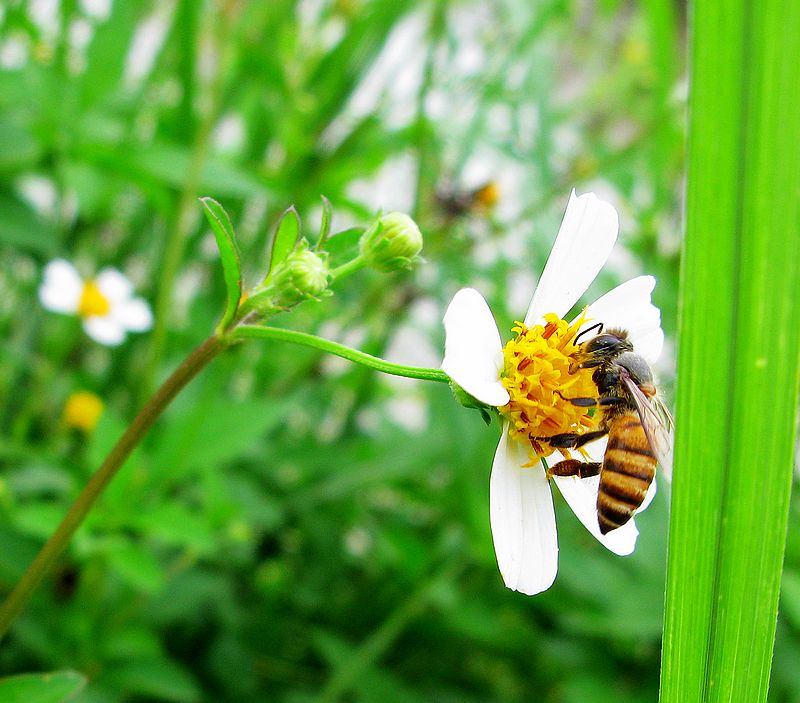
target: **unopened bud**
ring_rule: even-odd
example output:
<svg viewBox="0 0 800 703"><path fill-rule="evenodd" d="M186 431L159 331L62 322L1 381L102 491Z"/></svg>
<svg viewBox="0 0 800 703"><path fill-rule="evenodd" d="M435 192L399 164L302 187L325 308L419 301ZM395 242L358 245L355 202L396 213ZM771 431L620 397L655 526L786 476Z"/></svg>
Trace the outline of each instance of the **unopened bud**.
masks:
<svg viewBox="0 0 800 703"><path fill-rule="evenodd" d="M309 250L307 241L301 240L293 251L273 269L261 285L252 293L242 307L247 310L256 310L262 313L270 313L286 310L307 299L317 299L326 294L330 278L326 253L319 253Z"/></svg>
<svg viewBox="0 0 800 703"><path fill-rule="evenodd" d="M381 217L365 232L360 241L360 253L366 259L367 265L382 271L391 271L403 268L409 268L416 261L423 244L423 237L416 223L407 215L397 212L392 212Z"/></svg>
<svg viewBox="0 0 800 703"><path fill-rule="evenodd" d="M301 241L295 249L277 267L271 276L271 286L275 292L274 304L278 307L288 308L306 299L317 299L326 291L329 281L329 269L327 261L327 254L320 254L309 250L307 242Z"/></svg>

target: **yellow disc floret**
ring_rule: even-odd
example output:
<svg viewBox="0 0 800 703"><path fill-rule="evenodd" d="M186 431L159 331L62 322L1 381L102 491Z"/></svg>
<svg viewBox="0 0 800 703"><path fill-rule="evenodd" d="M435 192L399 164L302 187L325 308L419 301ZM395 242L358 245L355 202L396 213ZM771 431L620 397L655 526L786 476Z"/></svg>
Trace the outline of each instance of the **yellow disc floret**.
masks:
<svg viewBox="0 0 800 703"><path fill-rule="evenodd" d="M545 324L528 327L517 321L513 329L517 336L506 344L504 351L504 368L502 382L512 399L499 410L509 422L509 431L511 437L528 445L532 449L531 458L547 456L555 450L547 444L547 438L557 434L568 433L581 434L596 427L595 408L579 407L566 400L572 398L597 398L598 392L592 378L592 369L578 369L571 373L570 367L576 361L572 356L578 349L574 341L580 327L587 319L582 313L571 325L554 314L547 314Z"/></svg>
<svg viewBox="0 0 800 703"><path fill-rule="evenodd" d="M63 409L62 420L66 426L87 433L93 432L103 412L104 402L96 395L88 391L77 391L70 395Z"/></svg>
<svg viewBox="0 0 800 703"><path fill-rule="evenodd" d="M87 280L84 285L79 302L78 309L78 313L81 317L98 316L106 315L110 310L110 303L98 286L93 280Z"/></svg>

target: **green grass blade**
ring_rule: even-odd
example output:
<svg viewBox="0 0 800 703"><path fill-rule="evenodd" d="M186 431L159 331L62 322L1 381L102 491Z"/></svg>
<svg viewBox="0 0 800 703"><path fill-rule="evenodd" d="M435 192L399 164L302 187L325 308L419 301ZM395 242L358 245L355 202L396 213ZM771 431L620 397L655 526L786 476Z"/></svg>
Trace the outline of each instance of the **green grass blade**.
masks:
<svg viewBox="0 0 800 703"><path fill-rule="evenodd" d="M224 274L227 295L226 308L222 319L219 325L219 329L224 329L231 321L237 311L242 292L242 280L240 260L234 230L226 211L218 202L209 197L205 197L200 199L217 243Z"/></svg>
<svg viewBox="0 0 800 703"><path fill-rule="evenodd" d="M742 0L720 7L713 3L695 3L693 19L687 229L683 262L675 466L660 701L761 701L766 700L774 639L794 453L800 341L800 92L800 62L800 4L787 0L767 0L757 5Z"/></svg>

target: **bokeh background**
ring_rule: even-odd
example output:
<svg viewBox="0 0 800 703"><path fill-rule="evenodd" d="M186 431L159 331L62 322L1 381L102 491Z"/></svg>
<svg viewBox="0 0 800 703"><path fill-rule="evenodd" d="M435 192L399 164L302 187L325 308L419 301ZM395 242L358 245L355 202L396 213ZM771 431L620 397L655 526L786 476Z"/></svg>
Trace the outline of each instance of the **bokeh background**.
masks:
<svg viewBox="0 0 800 703"><path fill-rule="evenodd" d="M425 235L424 262L413 273L359 273L321 303L307 303L275 322L332 338L398 362L438 367L443 339L440 318L452 293L467 284L486 294L504 331L523 314L554 238L570 189L594 190L621 211L621 242L587 299L640 272L654 273L668 344L658 370L667 399L673 397L686 97L686 8L680 1L438 0L238 1L4 0L0 14L0 590L9 590L144 399L175 365L214 328L225 297L214 243L196 198L207 194L222 202L236 224L246 271L253 283L265 266L271 231L282 210L294 203L310 235L319 228L323 194L334 206L334 231L365 224L380 210L403 210L415 216ZM391 379L305 349L254 342L226 353L186 390L132 457L0 649L1 673L72 668L91 677L78 702L156 701L553 702L655 701L657 693L670 490L663 484L653 506L637 520L641 533L636 554L619 559L588 536L557 496L561 567L554 587L534 599L507 591L496 569L488 521L488 475L498 431L455 403L445 385ZM43 311L37 297L43 266L55 257L66 257L88 275L108 264L124 271L157 313L156 327L110 350L87 338L76 319ZM800 534L794 500L770 701L800 701ZM68 426L63 409L75 391L91 391L105 404L98 426L87 431ZM754 437L753 481L758 481L758 446Z"/></svg>

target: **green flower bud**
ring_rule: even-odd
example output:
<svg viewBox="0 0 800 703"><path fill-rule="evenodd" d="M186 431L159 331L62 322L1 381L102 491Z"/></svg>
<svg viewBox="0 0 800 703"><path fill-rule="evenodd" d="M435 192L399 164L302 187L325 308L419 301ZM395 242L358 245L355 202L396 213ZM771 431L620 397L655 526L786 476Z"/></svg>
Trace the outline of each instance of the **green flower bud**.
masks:
<svg viewBox="0 0 800 703"><path fill-rule="evenodd" d="M423 237L416 223L407 215L397 212L393 212L380 217L361 237L359 246L361 255L371 267L387 272L404 268L411 268L412 264L417 260L423 244Z"/></svg>
<svg viewBox="0 0 800 703"><path fill-rule="evenodd" d="M288 254L284 260L278 264L244 304L245 308L265 313L271 313L288 309L307 299L317 299L329 293L327 290L330 278L327 254L310 251L307 241L301 240L292 252Z"/></svg>
<svg viewBox="0 0 800 703"><path fill-rule="evenodd" d="M306 241L302 240L295 249L276 268L270 277L272 286L276 292L275 303L278 307L290 307L306 299L317 299L326 291L329 281L329 269L327 261L327 254L314 252L309 249Z"/></svg>

